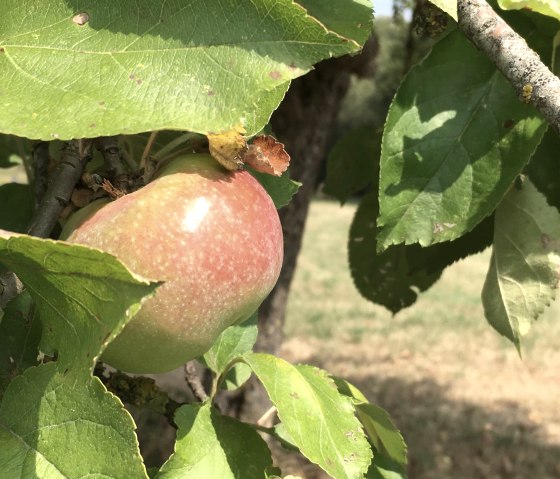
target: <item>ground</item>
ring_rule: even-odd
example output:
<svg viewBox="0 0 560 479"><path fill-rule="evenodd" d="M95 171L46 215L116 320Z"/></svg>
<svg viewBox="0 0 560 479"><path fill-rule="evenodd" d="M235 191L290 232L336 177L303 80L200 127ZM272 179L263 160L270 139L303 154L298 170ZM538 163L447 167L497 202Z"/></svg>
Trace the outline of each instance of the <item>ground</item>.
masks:
<svg viewBox="0 0 560 479"><path fill-rule="evenodd" d="M455 264L446 271L440 281L410 308L392 317L389 312L364 300L354 288L346 262L346 236L356 205L340 207L335 202L315 201L312 206L288 310L283 356L291 361L315 364L354 383L374 402L388 410L403 433L409 448L409 479L499 479L560 479L560 417L558 405L560 394L560 353L558 345L560 303L556 302L535 325L524 342L522 360L511 343L499 336L484 320L480 294L489 259L489 251ZM292 473L299 473L307 479L327 477L310 466L304 466L289 456L282 455L282 460Z"/></svg>

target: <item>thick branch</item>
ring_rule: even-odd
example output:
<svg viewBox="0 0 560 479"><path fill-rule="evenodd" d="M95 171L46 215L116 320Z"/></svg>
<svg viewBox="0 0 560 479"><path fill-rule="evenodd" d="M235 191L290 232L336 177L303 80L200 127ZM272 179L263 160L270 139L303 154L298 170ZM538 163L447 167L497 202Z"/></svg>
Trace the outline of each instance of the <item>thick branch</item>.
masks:
<svg viewBox="0 0 560 479"><path fill-rule="evenodd" d="M34 145L32 155L33 160L32 164L33 168L33 177L35 201L35 206L38 206L46 193L48 186L49 147L49 142L41 141Z"/></svg>
<svg viewBox="0 0 560 479"><path fill-rule="evenodd" d="M54 172L53 177L43 198L37 208L28 231L29 235L41 237L48 237L51 233L57 222L60 214L64 208L69 203L73 189L78 182L84 170L85 166L91 157L91 145L89 141L81 140L73 140L66 145L62 159Z"/></svg>
<svg viewBox="0 0 560 479"><path fill-rule="evenodd" d="M517 90L524 101L533 105L559 134L560 132L560 79L553 74L541 61L538 55L530 49L524 39L514 32L505 21L500 18L484 0L458 0L458 20L460 28L469 39L492 61Z"/></svg>

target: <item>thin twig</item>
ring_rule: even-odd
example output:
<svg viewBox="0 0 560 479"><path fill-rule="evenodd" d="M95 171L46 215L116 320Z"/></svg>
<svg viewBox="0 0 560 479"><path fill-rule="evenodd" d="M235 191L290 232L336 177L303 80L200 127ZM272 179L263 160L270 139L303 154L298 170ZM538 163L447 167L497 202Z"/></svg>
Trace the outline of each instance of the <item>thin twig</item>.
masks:
<svg viewBox="0 0 560 479"><path fill-rule="evenodd" d="M69 203L71 195L83 172L86 164L91 158L91 141L87 140L72 140L65 147L62 158L54 173L47 190L42 200L36 210L28 230L29 235L41 237L48 237L54 228L62 211Z"/></svg>
<svg viewBox="0 0 560 479"><path fill-rule="evenodd" d="M49 142L41 141L34 145L32 153L33 178L35 199L35 209L40 204L47 190L48 186L49 149Z"/></svg>
<svg viewBox="0 0 560 479"><path fill-rule="evenodd" d="M274 416L276 414L277 410L275 406L271 406L256 422L257 426L266 426L269 422Z"/></svg>
<svg viewBox="0 0 560 479"><path fill-rule="evenodd" d="M194 361L190 361L185 364L184 368L185 376L186 381L193 393L195 397L198 401L203 402L208 398L208 396L202 384L201 379L196 369L196 365Z"/></svg>
<svg viewBox="0 0 560 479"><path fill-rule="evenodd" d="M535 107L556 131L560 134L560 79L553 74L541 61L538 55L529 48L525 40L520 36L503 20L496 13L485 0L458 0L458 25L464 33L497 67L518 91L521 98Z"/></svg>
<svg viewBox="0 0 560 479"><path fill-rule="evenodd" d="M141 158L140 163L140 168L145 168L146 166L147 160L150 155L152 148L158 134L158 131L152 131L146 145Z"/></svg>

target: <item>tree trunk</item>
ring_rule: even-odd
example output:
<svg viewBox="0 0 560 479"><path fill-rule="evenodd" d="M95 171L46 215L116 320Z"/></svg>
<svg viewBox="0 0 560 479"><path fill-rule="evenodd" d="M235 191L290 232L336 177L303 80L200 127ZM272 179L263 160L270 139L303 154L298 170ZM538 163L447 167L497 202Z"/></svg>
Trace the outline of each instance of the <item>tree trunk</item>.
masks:
<svg viewBox="0 0 560 479"><path fill-rule="evenodd" d="M352 73L363 75L371 72L373 60L377 52L377 42L374 38L368 42L360 55L327 60L317 65L315 70L293 82L284 100L271 119L273 131L291 156L290 175L292 179L302 182L302 186L289 205L279 211L284 233L284 257L282 270L277 284L259 311L259 334L255 351L277 354L281 346L288 297L297 262L310 203L316 188L322 165L327 155L341 103L349 88ZM221 407L224 412L252 421L258 419L270 404L262 387L256 380L251 380L240 392L229 397Z"/></svg>

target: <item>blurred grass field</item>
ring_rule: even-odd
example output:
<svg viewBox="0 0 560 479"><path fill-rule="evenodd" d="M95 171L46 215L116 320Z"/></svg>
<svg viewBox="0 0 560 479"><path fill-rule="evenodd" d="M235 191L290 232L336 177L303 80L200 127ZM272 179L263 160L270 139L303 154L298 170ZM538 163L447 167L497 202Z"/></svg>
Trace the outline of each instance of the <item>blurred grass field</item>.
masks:
<svg viewBox="0 0 560 479"><path fill-rule="evenodd" d="M523 360L519 357L513 345L494 331L484 319L480 296L490 256L489 250L455 264L447 269L440 280L411 307L395 315L363 299L354 287L347 264L347 235L356 205L339 206L336 202L316 200L312 205L288 306L284 355L292 361L311 362L354 382L373 400L390 411L409 444L410 479L477 478L560 479L560 355L558 349L560 302L555 302L535 324L523 343ZM325 477L311 469L304 471L306 478ZM303 472L295 465L293 472Z"/></svg>

